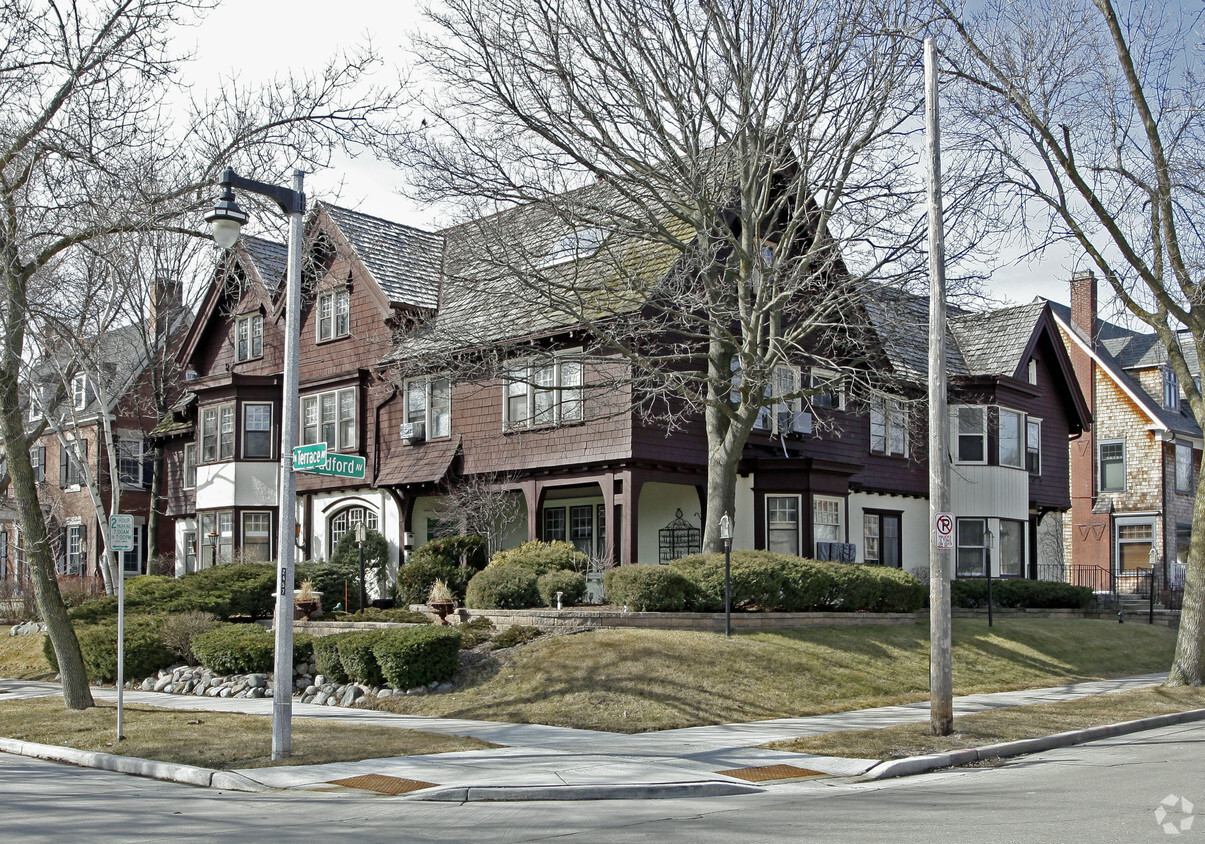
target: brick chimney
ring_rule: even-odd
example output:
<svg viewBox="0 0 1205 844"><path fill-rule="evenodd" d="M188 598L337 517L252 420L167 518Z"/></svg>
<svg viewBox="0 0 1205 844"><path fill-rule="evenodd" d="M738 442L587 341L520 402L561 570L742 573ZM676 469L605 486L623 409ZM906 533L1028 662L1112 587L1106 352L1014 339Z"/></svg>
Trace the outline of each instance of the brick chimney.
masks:
<svg viewBox="0 0 1205 844"><path fill-rule="evenodd" d="M1096 277L1091 270L1074 272L1070 282L1071 316L1072 324L1081 330L1089 340L1091 345L1095 347L1098 333L1097 316L1098 302Z"/></svg>
<svg viewBox="0 0 1205 844"><path fill-rule="evenodd" d="M170 331L171 327L183 308L183 293L182 284L179 280L165 277L157 277L152 285L148 302L150 335L151 343L156 343Z"/></svg>

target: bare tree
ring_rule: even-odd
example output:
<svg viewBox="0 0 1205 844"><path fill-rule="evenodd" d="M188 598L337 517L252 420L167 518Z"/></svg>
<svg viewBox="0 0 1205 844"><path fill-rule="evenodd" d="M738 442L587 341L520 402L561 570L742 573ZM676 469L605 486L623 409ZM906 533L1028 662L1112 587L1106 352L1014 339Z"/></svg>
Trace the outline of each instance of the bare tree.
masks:
<svg viewBox="0 0 1205 844"><path fill-rule="evenodd" d="M374 58L370 54L343 56L313 77L281 80L270 88L250 90L232 85L211 102L196 102L169 115L166 103L180 99L175 76L183 56L174 53L168 38L178 24L193 21L211 5L203 0L101 0L97 2L18 0L0 5L0 276L4 288L0 306L0 426L38 604L61 669L67 707L86 708L92 702L79 648L61 600L29 456L20 399L22 374L39 312L51 311L64 301L56 280L56 267L73 251L125 233L191 228L196 212L212 203L211 181L220 167L231 162L251 176L276 175L289 164L321 166L332 143L352 143L389 129L376 118L393 115L402 88L366 90L358 84Z"/></svg>
<svg viewBox="0 0 1205 844"><path fill-rule="evenodd" d="M1153 329L1163 344L1196 420L1205 420L1205 402L1185 359L1188 351L1205 360L1205 236L1198 222L1205 207L1199 185L1205 154L1205 115L1199 93L1199 16L1173 4L1128 3L1119 8L1110 0L995 1L974 15L960 4L939 0L956 39L946 58L956 77L966 84L952 98L949 116L997 169L1001 215L1013 219L1034 250L1068 242L1099 270L1128 311ZM1183 611L1169 684L1200 684L1205 677L1202 646L1205 629L1205 475L1195 498Z"/></svg>
<svg viewBox="0 0 1205 844"><path fill-rule="evenodd" d="M440 32L422 50L445 94L429 104L433 124L400 158L418 165L415 192L428 199L459 199L467 222L450 233L446 289L491 316L480 335L460 333L461 347L498 347L500 334L523 338L570 326L582 329L594 385L600 373L628 385L632 406L668 418L704 415L709 454L704 548L718 550L717 516L735 509L735 468L758 417L817 388L785 372L793 362L865 377L861 306L868 293L923 278L923 192L916 163L919 43L910 33L923 23L924 7L909 0L860 0L854 3L642 0L503 0L494 4L452 0L431 15ZM418 339L429 343L445 318L446 295L433 325L423 325ZM977 225L969 220L958 231L972 237Z"/></svg>
<svg viewBox="0 0 1205 844"><path fill-rule="evenodd" d="M516 478L499 475L473 475L444 485L441 502L434 511L435 518L459 523L462 535L479 535L485 542L487 559L502 548L507 531L523 518L521 495L515 491Z"/></svg>

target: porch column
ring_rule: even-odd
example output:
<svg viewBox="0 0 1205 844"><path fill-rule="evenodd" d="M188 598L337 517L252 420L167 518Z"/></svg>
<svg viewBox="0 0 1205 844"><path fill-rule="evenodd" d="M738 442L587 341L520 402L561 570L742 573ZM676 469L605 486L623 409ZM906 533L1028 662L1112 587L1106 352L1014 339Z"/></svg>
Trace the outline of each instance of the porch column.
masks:
<svg viewBox="0 0 1205 844"><path fill-rule="evenodd" d="M538 540L537 524L539 505L540 490L535 480L527 480L520 484L525 500L527 511L528 541Z"/></svg>
<svg viewBox="0 0 1205 844"><path fill-rule="evenodd" d="M623 500L621 554L618 562L629 564L637 562L638 544L638 512L640 493L644 482L643 477L631 470L621 473L623 485Z"/></svg>
<svg viewBox="0 0 1205 844"><path fill-rule="evenodd" d="M615 561L615 553L616 543L614 534L617 523L615 516L615 489L616 477L615 473L607 473L600 484L604 505L603 509L605 521L605 539L603 549L603 559L608 564L613 565Z"/></svg>

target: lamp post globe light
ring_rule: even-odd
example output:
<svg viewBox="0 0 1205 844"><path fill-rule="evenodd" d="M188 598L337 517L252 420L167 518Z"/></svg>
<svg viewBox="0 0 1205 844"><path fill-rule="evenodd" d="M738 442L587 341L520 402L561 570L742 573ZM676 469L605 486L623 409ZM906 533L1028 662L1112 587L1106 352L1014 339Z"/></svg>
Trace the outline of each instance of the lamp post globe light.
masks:
<svg viewBox="0 0 1205 844"><path fill-rule="evenodd" d="M218 181L222 192L214 209L205 216L217 246L226 249L234 245L248 216L237 204L233 191L237 188L270 198L278 205L289 221L287 256L285 342L282 393L280 461L278 484L278 577L276 598L272 738L272 760L281 760L291 756L292 677L293 673L293 595L296 515L296 482L292 467L292 453L297 441L298 417L298 374L302 237L305 206L304 173L294 170L291 189L242 178L227 166Z"/></svg>

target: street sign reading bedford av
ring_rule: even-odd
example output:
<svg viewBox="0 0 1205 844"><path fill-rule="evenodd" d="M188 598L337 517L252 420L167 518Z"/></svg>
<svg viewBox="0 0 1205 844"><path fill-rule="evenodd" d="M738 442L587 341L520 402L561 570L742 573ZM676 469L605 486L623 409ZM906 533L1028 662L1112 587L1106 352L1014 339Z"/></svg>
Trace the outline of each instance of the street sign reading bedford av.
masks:
<svg viewBox="0 0 1205 844"><path fill-rule="evenodd" d="M134 535L134 516L126 514L117 514L109 516L109 546L111 551L127 552L135 550Z"/></svg>
<svg viewBox="0 0 1205 844"><path fill-rule="evenodd" d="M325 466L304 470L314 474L355 479L363 479L365 475L365 458L359 456L328 453Z"/></svg>
<svg viewBox="0 0 1205 844"><path fill-rule="evenodd" d="M325 442L299 446L293 448L293 471L314 471L325 466L327 461L327 447Z"/></svg>

